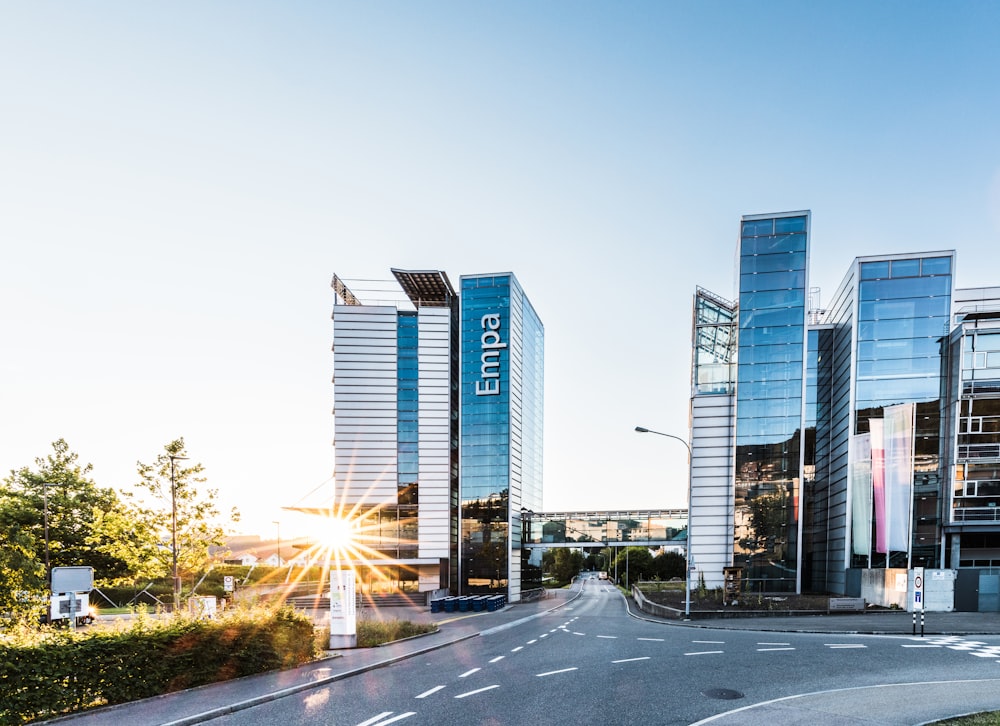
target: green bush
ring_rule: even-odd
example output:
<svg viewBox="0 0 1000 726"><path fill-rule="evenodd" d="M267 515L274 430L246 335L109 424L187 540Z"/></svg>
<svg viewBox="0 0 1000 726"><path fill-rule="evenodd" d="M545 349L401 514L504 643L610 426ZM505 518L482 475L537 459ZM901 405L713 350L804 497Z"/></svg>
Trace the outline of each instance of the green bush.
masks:
<svg viewBox="0 0 1000 726"><path fill-rule="evenodd" d="M96 706L120 703L246 675L299 665L317 656L311 619L288 608L273 610L235 610L218 620L200 620L183 616L160 621L140 617L129 629L118 631L89 631L85 634L48 629L32 633L23 630L0 641L0 682L4 696L0 700L0 724L17 724Z"/></svg>
<svg viewBox="0 0 1000 726"><path fill-rule="evenodd" d="M410 621L396 620L377 621L373 620L359 620L356 627L358 647L373 647L386 643L430 632L436 629L436 625L414 623Z"/></svg>

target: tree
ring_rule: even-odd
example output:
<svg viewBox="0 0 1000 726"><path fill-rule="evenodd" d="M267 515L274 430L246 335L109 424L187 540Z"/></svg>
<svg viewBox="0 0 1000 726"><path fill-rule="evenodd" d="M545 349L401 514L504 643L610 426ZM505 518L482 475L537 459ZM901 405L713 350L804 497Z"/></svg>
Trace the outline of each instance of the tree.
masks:
<svg viewBox="0 0 1000 726"><path fill-rule="evenodd" d="M652 568L651 575L663 581L668 581L674 578L685 578L686 561L684 556L676 552L666 552L652 559Z"/></svg>
<svg viewBox="0 0 1000 726"><path fill-rule="evenodd" d="M619 553L616 559L618 578L626 588L630 588L633 583L642 579L646 579L652 574L653 568L652 562L654 558L646 547L635 546L626 548Z"/></svg>
<svg viewBox="0 0 1000 726"><path fill-rule="evenodd" d="M108 552L125 560L134 576L139 579L163 577L172 573L173 553L173 509L176 504L176 537L178 570L182 578L203 571L211 562L211 548L225 545L226 527L219 522L220 514L217 503L218 493L214 488L199 492L199 486L205 483L204 468L200 463L184 465L187 460L183 437L165 444L164 451L151 463L136 462L139 481L135 486L144 495L149 495L151 502L146 504L134 493L127 493L128 501L122 513L115 512L100 518L97 529L106 539ZM229 522L238 522L239 514L235 507L229 514Z"/></svg>
<svg viewBox="0 0 1000 726"><path fill-rule="evenodd" d="M35 559L34 540L29 533L7 525L0 525L0 626L7 626L19 621L27 621L34 618L42 608L45 600L44 567L41 562Z"/></svg>
<svg viewBox="0 0 1000 726"><path fill-rule="evenodd" d="M45 560L45 514L48 513L48 547L51 566L92 566L97 578L114 579L126 575L126 565L121 559L109 553L104 538L93 536L94 521L103 513L119 510L122 502L113 489L99 487L90 477L92 464L80 465L78 453L72 452L64 438L52 443L53 452L46 457L35 459L35 471L26 466L11 472L0 487L0 528L14 528L30 537L23 544L29 548L33 561L42 567Z"/></svg>
<svg viewBox="0 0 1000 726"><path fill-rule="evenodd" d="M555 550L553 573L556 580L560 582L569 582L573 577L579 573L582 566L583 558L582 552L578 550L571 550L567 548L559 548Z"/></svg>

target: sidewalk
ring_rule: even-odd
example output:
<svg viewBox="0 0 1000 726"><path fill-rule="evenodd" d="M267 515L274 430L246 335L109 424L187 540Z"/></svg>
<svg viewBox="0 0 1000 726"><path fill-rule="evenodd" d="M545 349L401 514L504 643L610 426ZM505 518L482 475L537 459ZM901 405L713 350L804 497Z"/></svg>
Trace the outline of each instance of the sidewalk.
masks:
<svg viewBox="0 0 1000 726"><path fill-rule="evenodd" d="M137 723L166 726L188 726L311 688L371 670L479 635L484 630L533 618L564 604L577 595L579 591L553 590L548 598L529 603L518 603L495 612L467 613L431 613L428 608L385 608L379 616L439 625L438 632L373 648L330 651L328 657L287 671L271 672L199 687L124 704L104 707L43 722L80 726L96 726L110 723Z"/></svg>

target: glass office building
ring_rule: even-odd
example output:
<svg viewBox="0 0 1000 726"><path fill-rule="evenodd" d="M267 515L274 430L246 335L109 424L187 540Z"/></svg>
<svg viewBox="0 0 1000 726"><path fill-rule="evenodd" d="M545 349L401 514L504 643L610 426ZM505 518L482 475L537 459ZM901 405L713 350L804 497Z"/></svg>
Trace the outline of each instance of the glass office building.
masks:
<svg viewBox="0 0 1000 726"><path fill-rule="evenodd" d="M693 561L708 586L721 584L721 565L741 566L746 590L766 592L808 591L855 595L863 570L892 568L991 567L1000 560L1000 516L1000 474L999 421L1000 377L1000 288L954 289L955 252L943 251L857 257L825 309L819 306L819 292L809 287L810 213L794 212L741 218L734 358L716 340L730 311L724 300L700 289L696 292L692 368L692 495L690 516L692 541L717 555ZM724 474L717 464L729 456L728 496L733 506L727 515L720 499ZM718 523L725 515L727 538L718 527L697 528L700 521ZM733 449L728 453L723 444L727 430Z"/></svg>
<svg viewBox="0 0 1000 726"><path fill-rule="evenodd" d="M792 592L799 590L799 499L803 472L802 448L806 349L806 307L809 212L796 212L787 214L745 216L742 220L739 256L739 287L734 482L735 511L734 562L744 568L745 586L749 591Z"/></svg>
<svg viewBox="0 0 1000 726"><path fill-rule="evenodd" d="M460 474L459 591L464 594L507 590L515 600L521 591L541 584L522 582L521 574L528 552L522 552L522 510L541 509L544 336L544 328L513 273L463 276L461 283L460 346L461 350L460 407Z"/></svg>
<svg viewBox="0 0 1000 726"><path fill-rule="evenodd" d="M360 573L362 589L444 591L460 594L484 591L506 591L513 601L519 598L521 583L521 508L541 509L544 347L544 330L513 274L463 277L459 295L444 272L392 270L399 288L359 295L335 275L334 337L335 499L333 515L355 519L360 549L369 555L351 563Z"/></svg>

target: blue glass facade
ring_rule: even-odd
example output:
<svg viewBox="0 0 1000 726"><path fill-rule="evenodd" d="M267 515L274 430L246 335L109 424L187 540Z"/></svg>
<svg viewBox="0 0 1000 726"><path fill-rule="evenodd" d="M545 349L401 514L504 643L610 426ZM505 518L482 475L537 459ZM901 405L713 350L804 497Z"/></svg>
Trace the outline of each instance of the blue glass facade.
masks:
<svg viewBox="0 0 1000 726"><path fill-rule="evenodd" d="M886 405L914 403L913 436L912 520L910 552L900 551L857 553L857 547L851 564L856 567L940 566L941 483L942 479L940 451L942 375L942 352L949 329L951 303L953 258L949 253L929 256L909 255L889 258L863 258L859 260L857 306L857 327L854 407L855 417L854 434L869 433L871 419L883 419ZM871 542L876 542L877 516L873 515Z"/></svg>
<svg viewBox="0 0 1000 726"><path fill-rule="evenodd" d="M743 218L739 254L739 312L737 357L734 564L742 565L749 591L798 591L799 498L802 478L803 403L806 343L806 305L809 213Z"/></svg>
<svg viewBox="0 0 1000 726"><path fill-rule="evenodd" d="M544 345L542 324L512 274L462 277L460 325L460 495L459 590L464 594L508 589L513 597L532 583L521 583L521 508L541 508L541 490Z"/></svg>

